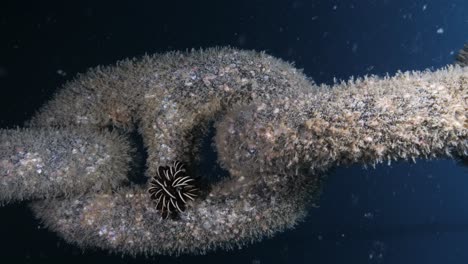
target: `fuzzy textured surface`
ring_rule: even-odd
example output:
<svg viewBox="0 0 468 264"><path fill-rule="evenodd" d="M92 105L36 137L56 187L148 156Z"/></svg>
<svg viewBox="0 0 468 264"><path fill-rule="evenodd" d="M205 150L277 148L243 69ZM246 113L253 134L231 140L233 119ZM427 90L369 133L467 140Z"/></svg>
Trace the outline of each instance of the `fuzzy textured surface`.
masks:
<svg viewBox="0 0 468 264"><path fill-rule="evenodd" d="M126 181L130 161L128 155L130 148L126 141L120 136L115 133L98 132L79 128L58 128L34 130L28 129L0 130L0 203L29 199L63 196L69 197L81 194L86 190L97 192L108 191L120 185Z"/></svg>
<svg viewBox="0 0 468 264"><path fill-rule="evenodd" d="M331 166L354 163L369 165L391 160L467 155L467 110L468 69L460 66L450 66L436 71L398 73L394 78L372 76L328 86L315 84L290 64L262 53L223 48L183 53L169 53L122 61L113 66L96 68L68 83L27 125L31 131L60 127L85 129L99 134L111 125L124 137L136 127L148 152L146 177L154 176L160 166L169 165L176 160L195 162L200 154L200 146L211 122L215 121L216 134L214 140L220 165L230 173L230 177L212 185L200 197L189 203L178 219L163 219L147 192L148 186L116 186L112 184L126 171L120 162L99 174L112 179L108 185L95 189L81 185L74 191L79 194L46 199L33 203L32 208L47 226L69 241L83 247L90 246L131 254L200 254L217 248L228 249L240 247L294 226L304 217L311 202L319 196L325 172ZM104 148L103 154L115 155L115 149L121 149L120 157L128 162L131 152L124 142L116 140L115 147ZM22 197L44 197L44 193L50 193L48 179L42 179L45 189ZM108 146L107 137L87 139L87 144L99 143ZM38 177L20 178L26 187ZM21 133L10 132L6 139L22 138ZM71 183L84 175L66 174ZM68 143L71 139L65 134L58 142ZM98 162L99 153L91 155L91 163ZM26 140L23 144L28 147L36 145ZM467 59L461 58L458 63L463 66ZM64 147L68 151L75 147L71 144ZM46 143L49 139L43 138L41 142Z"/></svg>
<svg viewBox="0 0 468 264"><path fill-rule="evenodd" d="M324 85L320 87L320 91L307 92L297 97L283 97L233 111L218 125L217 141L221 160L240 171L244 170L262 172L267 168L273 171L288 171L295 172L305 169L322 171L332 166L359 162L368 165L402 159L415 161L416 158L431 158L447 156L466 156L468 152L467 139L468 121L466 111L468 107L468 67L448 66L436 71L398 73L394 76L382 78L375 76L370 76L336 84L331 87Z"/></svg>
<svg viewBox="0 0 468 264"><path fill-rule="evenodd" d="M109 126L117 127L128 133L136 126L141 135L148 154L146 176L153 177L160 166L170 165L174 160L193 161L199 154L198 147L211 122L219 119L234 108L255 102L261 103L277 98L289 96L311 89L312 85L302 73L287 63L262 53L243 51L228 48L148 56L138 60L126 60L109 67L98 67L79 77L65 86L27 125L32 128L63 126L76 126L99 130ZM153 254L203 253L216 248L230 249L255 241L295 225L304 216L310 200L317 196L320 190L321 175L313 175L295 179L281 173L257 174L239 174L224 164L232 177L210 187L204 195L191 202L177 220L163 219L154 202L147 192L148 186L133 186L119 188L112 193L83 191L83 195L66 199L49 199L33 204L34 210L46 225L70 241L82 246L96 246L119 252Z"/></svg>

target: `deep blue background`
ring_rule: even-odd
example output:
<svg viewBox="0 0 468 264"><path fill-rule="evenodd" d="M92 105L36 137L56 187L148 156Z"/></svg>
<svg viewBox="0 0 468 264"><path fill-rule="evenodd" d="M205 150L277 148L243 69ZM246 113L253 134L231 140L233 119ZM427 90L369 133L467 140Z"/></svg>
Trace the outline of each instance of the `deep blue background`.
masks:
<svg viewBox="0 0 468 264"><path fill-rule="evenodd" d="M368 74L393 74L398 70L436 69L452 62L454 55L468 39L468 2L464 0L410 1L402 0L306 1L239 1L100 1L51 2L35 1L1 1L0 10L0 127L14 127L23 123L65 82L92 66L110 64L119 59L157 52L227 45L247 49L264 50L270 54L295 63L317 82L331 83L334 77L341 79ZM318 263L468 263L468 170L449 160L419 161L415 164L399 163L366 170L358 166L335 169L325 187L319 208L311 210L308 220L295 229L241 250L226 252L218 251L205 256L135 258L110 255L103 251L89 250L84 253L64 242L54 234L42 228L29 212L25 204L11 205L0 208L0 258L21 263L58 262L64 260L70 263L94 262L105 263Z"/></svg>

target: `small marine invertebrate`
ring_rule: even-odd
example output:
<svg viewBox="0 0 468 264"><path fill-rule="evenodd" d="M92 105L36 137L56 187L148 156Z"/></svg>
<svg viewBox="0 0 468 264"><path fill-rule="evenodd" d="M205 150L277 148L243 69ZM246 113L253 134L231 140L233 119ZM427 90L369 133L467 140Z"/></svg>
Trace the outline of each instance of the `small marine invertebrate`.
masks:
<svg viewBox="0 0 468 264"><path fill-rule="evenodd" d="M195 179L188 175L182 163L178 161L175 161L172 166L159 166L157 173L152 179L148 191L150 193L150 197L156 201L156 207L161 213L163 218L166 218L171 215L175 216L177 212L181 213L185 210L186 204L189 200L194 200L198 195L198 190L194 183L195 183Z"/></svg>

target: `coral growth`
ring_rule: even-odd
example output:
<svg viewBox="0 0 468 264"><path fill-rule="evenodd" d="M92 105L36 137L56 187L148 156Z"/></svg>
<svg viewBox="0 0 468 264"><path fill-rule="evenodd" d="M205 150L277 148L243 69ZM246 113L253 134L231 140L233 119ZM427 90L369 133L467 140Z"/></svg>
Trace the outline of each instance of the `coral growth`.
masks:
<svg viewBox="0 0 468 264"><path fill-rule="evenodd" d="M435 71L399 73L392 77L370 76L328 86L314 84L290 64L265 54L228 48L182 53L169 53L122 61L113 66L96 68L70 82L28 122L26 130L1 130L0 161L0 196L4 202L21 199L40 198L44 200L32 202L33 211L49 227L67 240L80 246L95 246L114 251L132 254L161 254L204 253L215 248L230 249L254 242L295 225L305 216L308 206L319 195L325 171L332 166L357 162L370 165L385 161L457 155L467 156L467 110L468 69L460 66L451 66ZM204 135L214 120L216 131L214 140L221 167L229 171L230 177L211 185L201 196L189 195L194 201L190 203L181 200L184 194L164 187L188 187L188 178L169 168L174 160L193 161L200 155L200 146ZM148 181L146 186L122 184L133 156L128 137L136 128L148 153L146 177L156 179L165 179L169 182ZM459 55L459 65L466 65L466 52ZM177 208L177 217L166 217ZM113 133L105 132L109 126L115 128ZM168 170L174 173L173 178L164 172ZM156 200L152 200L147 188Z"/></svg>

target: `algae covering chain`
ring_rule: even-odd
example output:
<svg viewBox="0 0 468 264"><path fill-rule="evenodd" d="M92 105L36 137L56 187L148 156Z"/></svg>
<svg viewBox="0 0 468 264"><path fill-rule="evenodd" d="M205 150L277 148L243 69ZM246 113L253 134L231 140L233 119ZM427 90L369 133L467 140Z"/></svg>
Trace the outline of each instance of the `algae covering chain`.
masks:
<svg viewBox="0 0 468 264"><path fill-rule="evenodd" d="M450 156L463 157L467 155L467 105L468 73L465 48L458 58L458 63L435 71L415 72L401 72L392 77L368 76L331 85L317 85L290 64L263 53L226 48L211 49L181 53L174 52L121 61L112 66L94 68L67 84L21 129L0 131L0 203L30 200L32 209L45 225L68 241L82 247L97 247L127 254L202 254L214 249L238 248L297 225L304 217L310 204L319 196L325 172L331 167L342 164L359 163L368 165L395 160ZM202 185L204 175L197 175L197 170L188 170L202 154L200 147L213 121L215 130L213 141L217 152L219 165L229 172L229 178ZM135 184L129 179L138 150L132 145L133 133L140 134L146 151L146 184Z"/></svg>

